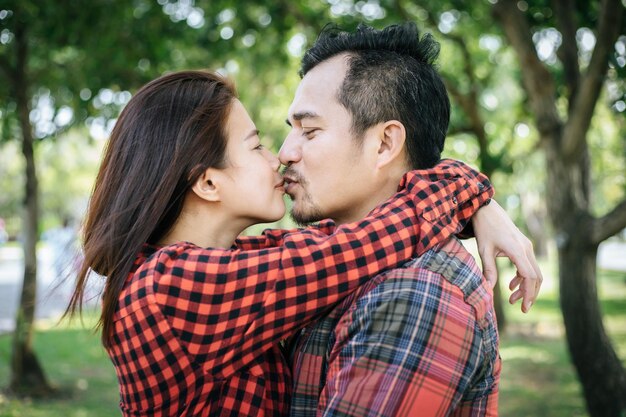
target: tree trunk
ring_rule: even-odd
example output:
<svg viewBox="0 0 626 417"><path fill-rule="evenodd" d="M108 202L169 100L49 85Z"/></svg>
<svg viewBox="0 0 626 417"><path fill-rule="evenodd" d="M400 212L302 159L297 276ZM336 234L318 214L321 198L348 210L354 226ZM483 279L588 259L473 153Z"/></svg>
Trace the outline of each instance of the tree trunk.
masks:
<svg viewBox="0 0 626 417"><path fill-rule="evenodd" d="M15 38L17 54L15 75L13 81L19 121L22 135L22 149L26 164L26 176L22 233L24 260L24 276L20 302L18 308L12 348L10 390L17 395L42 395L47 393L51 390L46 378L32 347L37 287L37 265L36 246L38 239L38 184L35 163L33 139L29 118L29 104L26 74L27 44L24 25L18 23L15 33Z"/></svg>
<svg viewBox="0 0 626 417"><path fill-rule="evenodd" d="M588 235L584 235L559 250L559 278L561 291L561 303L570 353L581 382L589 414L594 417L606 416L619 417L626 409L626 375L619 359L615 352L603 326L602 317L597 295L596 282L596 259L597 247L589 247L586 239Z"/></svg>
<svg viewBox="0 0 626 417"><path fill-rule="evenodd" d="M591 243L593 220L587 210L589 168L586 148L577 162L568 164L563 161L557 149L549 145L547 152L549 209L557 234L559 266L560 301L571 359L577 371L581 383L590 417L619 417L626 408L626 374L606 332L602 320L602 315L597 293L596 274L596 263L597 245ZM552 145L558 141L549 141Z"/></svg>
<svg viewBox="0 0 626 417"><path fill-rule="evenodd" d="M575 35L576 20L571 1L556 1L557 21L565 46L559 50L559 56L565 66L565 80L570 92L568 99L568 116L565 122L560 117L555 98L562 98L550 70L538 58L532 36L534 32L516 0L498 0L493 7L494 16L499 20L520 61L522 79L546 153L547 173L547 205L556 235L559 259L560 299L569 349L582 386L589 413L592 417L624 415L626 410L626 373L604 329L596 287L596 266L595 259L599 242L616 232L623 223L624 203L617 206L608 218L594 219L589 212L590 168L587 135L596 104L601 93L610 57L613 53L615 42L619 35L624 8L620 0L603 0L600 5L596 30L596 42L590 61L581 79Z"/></svg>

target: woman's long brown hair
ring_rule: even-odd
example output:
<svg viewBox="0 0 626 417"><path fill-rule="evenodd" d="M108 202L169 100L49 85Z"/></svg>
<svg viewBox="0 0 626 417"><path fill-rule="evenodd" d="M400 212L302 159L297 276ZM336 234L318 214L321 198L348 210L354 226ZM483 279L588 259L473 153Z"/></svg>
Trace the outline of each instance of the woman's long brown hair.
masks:
<svg viewBox="0 0 626 417"><path fill-rule="evenodd" d="M227 141L225 130L226 120L236 94L233 85L219 75L200 71L185 71L168 74L152 81L140 89L122 111L108 141L94 187L83 227L83 262L79 270L74 291L65 315L73 315L81 312L88 278L92 271L106 277L102 303L102 310L98 326L102 331L102 343L109 346L118 299L137 256L145 243L157 243L170 229L180 214L185 196L190 187L208 167L224 167Z"/></svg>

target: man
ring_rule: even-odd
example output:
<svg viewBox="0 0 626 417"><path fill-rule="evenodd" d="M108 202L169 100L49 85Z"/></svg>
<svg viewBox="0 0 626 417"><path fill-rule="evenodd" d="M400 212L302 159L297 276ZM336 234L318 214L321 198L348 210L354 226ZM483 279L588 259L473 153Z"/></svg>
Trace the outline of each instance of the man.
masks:
<svg viewBox="0 0 626 417"><path fill-rule="evenodd" d="M500 365L497 330L490 286L469 254L455 238L451 240L400 268L375 277L319 321L305 329L292 345L294 388L291 411L292 416L336 415L347 416L374 415L379 416L496 415ZM444 85L433 64L438 52L438 45L429 35L420 38L414 23L385 28L381 32L361 25L354 34L326 29L302 60L302 79L289 110L288 123L292 129L280 149L279 158L285 166L286 190L293 200L292 216L300 223L312 223L328 217L340 224L360 219L381 202L393 195L402 176L407 170L431 168L439 161L449 121L449 102ZM510 287L521 287L511 295L511 303L524 297L523 310L528 311L542 281L530 245L523 242L518 252L507 252L519 270ZM481 251L485 273L493 278L494 260L490 249ZM436 205L423 215L434 222L441 214ZM473 219L474 223L487 220L479 212ZM486 207L495 212L501 209L493 203Z"/></svg>

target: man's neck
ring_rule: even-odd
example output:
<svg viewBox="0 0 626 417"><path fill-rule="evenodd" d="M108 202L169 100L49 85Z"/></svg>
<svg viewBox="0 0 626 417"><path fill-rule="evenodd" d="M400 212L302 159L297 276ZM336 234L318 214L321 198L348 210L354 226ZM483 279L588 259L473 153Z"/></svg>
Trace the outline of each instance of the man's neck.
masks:
<svg viewBox="0 0 626 417"><path fill-rule="evenodd" d="M338 225L360 221L366 217L370 212L393 196L396 192L400 180L396 181L389 181L384 187L376 187L367 199L354 204L344 213L337 213L331 219Z"/></svg>

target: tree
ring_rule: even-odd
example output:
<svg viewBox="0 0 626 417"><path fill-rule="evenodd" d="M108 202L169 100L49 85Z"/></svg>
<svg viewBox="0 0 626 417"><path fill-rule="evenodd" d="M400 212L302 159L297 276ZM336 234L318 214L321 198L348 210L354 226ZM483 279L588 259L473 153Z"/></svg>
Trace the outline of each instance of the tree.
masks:
<svg viewBox="0 0 626 417"><path fill-rule="evenodd" d="M33 134L30 126L29 113L29 101L27 85L28 81L26 69L29 52L27 39L27 30L24 24L16 24L13 30L15 41L13 62L9 62L10 58L3 55L0 65L11 85L9 94L14 98L17 111L17 118L22 135L22 151L26 164L26 176L25 187L23 231L22 235L24 248L24 278L19 309L18 307L13 345L11 367L12 372L11 389L19 392L28 386L38 393L49 391L49 386L38 360L32 349L32 326L35 308L37 263L36 254L37 230L39 211L36 170L34 160Z"/></svg>
<svg viewBox="0 0 626 417"><path fill-rule="evenodd" d="M277 101L273 86L282 84L287 73L294 83L297 79L295 66L285 65L292 58L286 45L295 34L289 25L295 21L290 3L250 2L245 9L238 9L232 1L166 1L130 0L117 1L114 8L109 0L7 0L0 7L0 119L0 137L2 142L13 141L20 143L25 163L24 176L22 233L25 269L22 292L18 309L12 349L10 390L19 395L36 395L51 392L43 370L32 347L37 281L36 245L39 238L40 196L36 158L39 141L55 141L56 135L83 124L100 127L104 135L130 96L130 91L167 71L185 68L207 68L224 72L236 78L239 64L254 67L265 76L258 78L252 70L242 77L247 88L240 89L242 96L248 98L253 115L263 120L280 120L280 124L265 123L273 137L279 138L284 118L283 111L272 111Z"/></svg>
<svg viewBox="0 0 626 417"><path fill-rule="evenodd" d="M626 227L626 199L602 217L594 217L590 208L590 188L591 172L588 134L603 86L610 80L617 84L624 74L624 63L616 60L620 53L614 49L619 35L624 46L623 5L619 0L604 0L600 3L569 0L556 0L552 2L552 9L561 42L557 55L562 68L561 72L541 61L532 38L542 27L536 16L542 16L540 9L545 5L509 0L500 0L493 6L493 12L518 56L523 84L546 157L547 171L548 209L557 237L559 264L560 298L570 353L581 382L590 416L620 416L626 409L626 373L604 329L596 288L596 256L598 244ZM595 47L587 60L576 41L582 22L595 24ZM559 101L568 103L566 110L560 111ZM591 16L591 22L584 20L585 16ZM565 88L558 87L560 80Z"/></svg>
<svg viewBox="0 0 626 417"><path fill-rule="evenodd" d="M32 346L33 328L37 283L37 265L36 246L39 236L39 190L35 155L38 140L53 140L55 135L77 123L84 123L86 116L95 111L113 118L122 103L115 103L107 108L95 109L97 95L91 93L103 89L136 86L152 78L160 68L149 70L143 62L157 62L167 66L170 60L170 46L175 45L170 39L184 40L180 26L172 23L159 7L152 7L147 3L135 2L117 3L115 8L106 0L92 1L86 8L77 1L25 1L4 1L0 13L0 72L4 79L0 86L0 96L3 140L19 140L25 162L25 180L23 198L22 234L24 257L24 277L12 346L10 390L18 395L37 395L49 393L51 389ZM42 118L37 106L43 98L46 110L56 117ZM143 25L135 25L137 18L142 18ZM58 116L65 111L65 117Z"/></svg>

